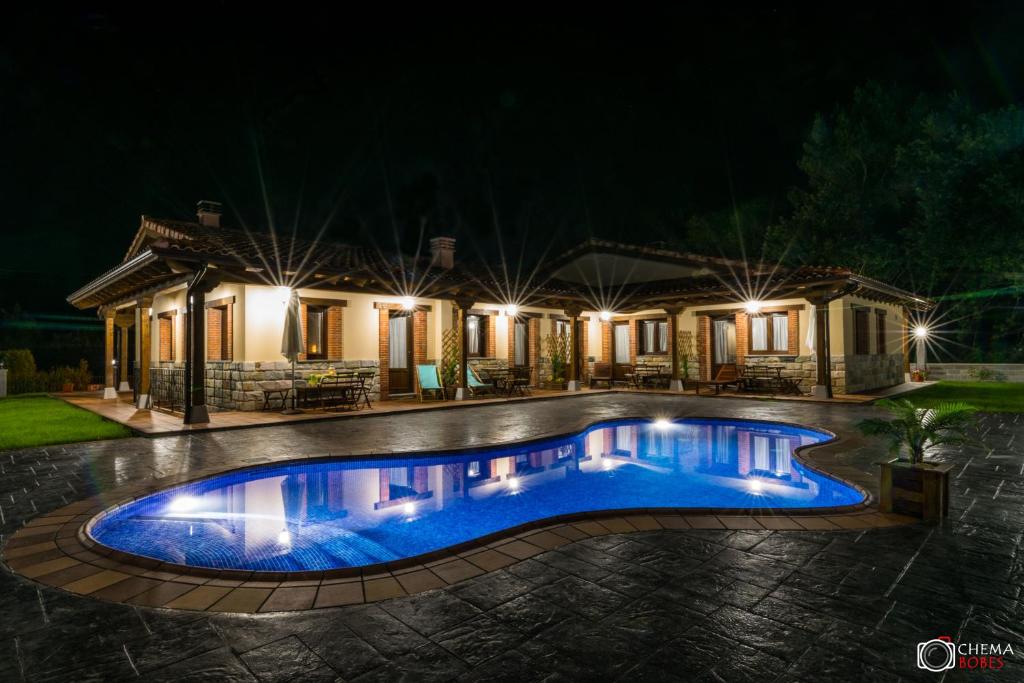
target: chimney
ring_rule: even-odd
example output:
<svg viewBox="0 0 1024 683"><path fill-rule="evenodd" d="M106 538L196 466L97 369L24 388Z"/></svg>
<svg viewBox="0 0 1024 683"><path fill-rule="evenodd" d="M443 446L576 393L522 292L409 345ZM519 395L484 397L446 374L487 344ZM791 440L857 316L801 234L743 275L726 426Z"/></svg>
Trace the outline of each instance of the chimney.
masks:
<svg viewBox="0 0 1024 683"><path fill-rule="evenodd" d="M429 241L431 252L431 265L435 265L445 269L451 269L454 265L456 238L448 237L434 237Z"/></svg>
<svg viewBox="0 0 1024 683"><path fill-rule="evenodd" d="M197 213L198 221L201 225L215 227L220 227L220 221L222 210L222 206L220 202L205 200L197 202Z"/></svg>

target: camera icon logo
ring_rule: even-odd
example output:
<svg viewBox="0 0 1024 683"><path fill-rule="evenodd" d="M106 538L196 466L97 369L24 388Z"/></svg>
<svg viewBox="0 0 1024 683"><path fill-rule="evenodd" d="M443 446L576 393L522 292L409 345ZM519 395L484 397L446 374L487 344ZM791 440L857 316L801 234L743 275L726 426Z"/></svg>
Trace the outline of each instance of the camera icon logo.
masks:
<svg viewBox="0 0 1024 683"><path fill-rule="evenodd" d="M940 636L940 637L917 644L917 668L924 670L939 673L953 668L956 663L956 647L949 636Z"/></svg>

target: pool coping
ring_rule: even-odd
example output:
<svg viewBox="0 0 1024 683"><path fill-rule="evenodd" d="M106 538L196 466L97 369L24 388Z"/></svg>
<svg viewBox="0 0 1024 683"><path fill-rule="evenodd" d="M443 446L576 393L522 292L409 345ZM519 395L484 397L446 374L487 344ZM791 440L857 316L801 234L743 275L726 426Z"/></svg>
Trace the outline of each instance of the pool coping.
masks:
<svg viewBox="0 0 1024 683"><path fill-rule="evenodd" d="M123 552L93 540L87 530L102 515L150 494L227 473L321 460L411 459L505 450L580 434L605 423L634 420L649 421L651 416L608 418L568 432L484 447L472 446L412 452L356 455L319 454L236 467L211 467L165 478L159 482L119 488L113 505L101 494L73 503L37 518L12 535L3 549L3 559L13 572L40 583L98 599L139 605L223 612L262 612L299 610L375 601L429 590L495 570L572 541L599 535L661 529L726 529L835 531L858 530L916 522L912 518L875 511L871 491L808 460L812 453L843 441L832 430L776 420L689 416L677 419L761 423L809 429L830 435L829 440L794 448L794 456L804 468L858 490L865 498L855 505L811 508L637 508L572 513L531 521L425 554L372 565L327 570L278 572L192 567Z"/></svg>

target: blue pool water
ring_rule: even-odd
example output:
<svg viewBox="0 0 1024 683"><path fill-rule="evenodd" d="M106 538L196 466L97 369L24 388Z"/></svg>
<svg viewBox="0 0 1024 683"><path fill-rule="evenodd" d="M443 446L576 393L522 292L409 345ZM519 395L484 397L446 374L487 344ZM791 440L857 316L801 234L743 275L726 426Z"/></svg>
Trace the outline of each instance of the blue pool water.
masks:
<svg viewBox="0 0 1024 683"><path fill-rule="evenodd" d="M367 565L420 555L531 521L574 512L636 508L789 508L843 506L859 503L864 498L857 490L801 466L791 455L796 447L829 440L829 435L817 431L767 423L701 420L659 421L624 420L599 424L577 435L541 443L457 455L379 459L345 459L278 465L229 473L162 491L108 512L94 522L90 533L99 542L122 551L176 563L209 568L278 571L320 570Z"/></svg>

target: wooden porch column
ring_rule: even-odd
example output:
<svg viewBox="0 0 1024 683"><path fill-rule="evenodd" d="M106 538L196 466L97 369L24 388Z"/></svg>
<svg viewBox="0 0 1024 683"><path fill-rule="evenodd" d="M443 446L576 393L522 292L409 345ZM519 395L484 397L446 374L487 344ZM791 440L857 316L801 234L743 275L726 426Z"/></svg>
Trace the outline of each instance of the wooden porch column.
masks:
<svg viewBox="0 0 1024 683"><path fill-rule="evenodd" d="M117 392L115 386L114 343L114 329L115 325L114 320L116 312L114 309L108 309L101 311L104 317L105 327L104 379L104 399L117 399Z"/></svg>
<svg viewBox="0 0 1024 683"><path fill-rule="evenodd" d="M457 323L460 331L460 369L455 400L465 400L469 398L469 376L470 370L468 362L468 313L476 300L460 297L455 300L458 319Z"/></svg>
<svg viewBox="0 0 1024 683"><path fill-rule="evenodd" d="M829 315L829 299L825 298L807 299L815 308L815 342L816 364L816 382L811 391L812 395L819 398L833 398L830 362Z"/></svg>
<svg viewBox="0 0 1024 683"><path fill-rule="evenodd" d="M684 382L680 372L680 365L677 346L678 344L678 316L684 310L682 306L667 306L662 309L669 315L668 333L669 337L667 347L671 361L671 377L669 387L669 391L682 391L684 388Z"/></svg>
<svg viewBox="0 0 1024 683"><path fill-rule="evenodd" d="M138 326L137 333L139 353L138 358L138 384L139 390L138 394L137 407L141 409L148 409L150 405L150 366L151 362L152 298L140 299L138 303Z"/></svg>
<svg viewBox="0 0 1024 683"><path fill-rule="evenodd" d="M119 371L118 376L119 380L117 392L130 392L132 389L127 379L129 366L129 336L128 332L130 325L117 325L119 331L120 349L118 365Z"/></svg>
<svg viewBox="0 0 1024 683"><path fill-rule="evenodd" d="M581 387L578 375L580 342L578 329L579 325L579 318L582 312L581 307L571 306L564 308L564 313L569 317L570 323L570 345L569 364L567 376L567 390L572 391L578 391Z"/></svg>

